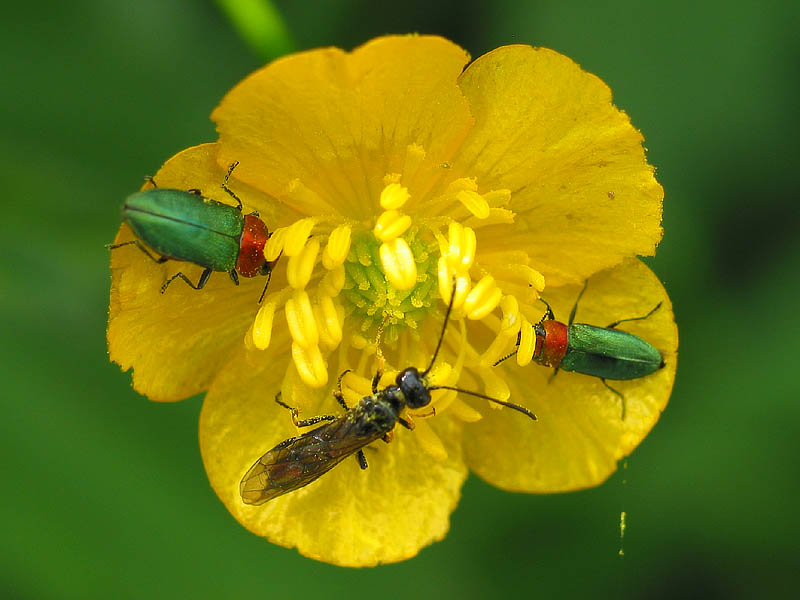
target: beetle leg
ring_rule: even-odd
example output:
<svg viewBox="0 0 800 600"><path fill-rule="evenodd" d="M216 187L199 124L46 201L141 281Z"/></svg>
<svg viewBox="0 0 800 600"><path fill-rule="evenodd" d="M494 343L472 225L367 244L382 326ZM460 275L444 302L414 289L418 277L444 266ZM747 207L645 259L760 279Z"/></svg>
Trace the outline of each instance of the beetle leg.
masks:
<svg viewBox="0 0 800 600"><path fill-rule="evenodd" d="M236 161L230 165L227 173L222 184L222 189L226 192L236 200L238 205L237 208L241 211L243 206L241 200L237 196L228 186L228 181L233 171L238 165L240 161Z"/></svg>
<svg viewBox="0 0 800 600"><path fill-rule="evenodd" d="M239 282L238 275L235 269L232 269L229 273L230 277L234 283L234 284L238 286Z"/></svg>
<svg viewBox="0 0 800 600"><path fill-rule="evenodd" d="M202 193L200 189L196 188L192 188L186 191L196 196L202 197Z"/></svg>
<svg viewBox="0 0 800 600"><path fill-rule="evenodd" d="M610 386L607 382L605 378L601 378L602 383L612 392L620 398L621 404L621 420L624 420L626 415L626 401L624 395L617 390Z"/></svg>
<svg viewBox="0 0 800 600"><path fill-rule="evenodd" d="M560 369L560 367L556 366L553 373L548 379L548 383L549 385L558 373Z"/></svg>
<svg viewBox="0 0 800 600"><path fill-rule="evenodd" d="M624 322L640 320L645 320L658 310L661 306L663 302L659 302L654 308L645 315L639 317L622 319L614 322L606 326L607 329L613 329L618 325Z"/></svg>
<svg viewBox="0 0 800 600"><path fill-rule="evenodd" d="M356 454L356 457L360 467L363 470L367 469L368 467L367 461L365 456L363 450L359 449Z"/></svg>
<svg viewBox="0 0 800 600"><path fill-rule="evenodd" d="M212 272L211 268L205 268L201 275L197 285L193 284L181 271L171 276L162 286L161 291L162 295L175 278L180 278L186 282L191 287L196 290L202 289L206 284Z"/></svg>
<svg viewBox="0 0 800 600"><path fill-rule="evenodd" d="M579 294L571 311L568 323L568 325L572 325L574 321L576 315L578 304L582 297L588 285L588 278Z"/></svg>
<svg viewBox="0 0 800 600"><path fill-rule="evenodd" d="M152 176L149 175L144 177L145 181L150 182L148 183L152 184L153 188L157 188L158 187L153 176Z"/></svg>
<svg viewBox="0 0 800 600"><path fill-rule="evenodd" d="M124 246L133 245L137 247L146 255L152 260L160 265L170 259L164 256L157 258L150 253L138 240L133 240L131 241L125 242L118 244L110 244L105 246L110 250L112 250L120 248Z"/></svg>

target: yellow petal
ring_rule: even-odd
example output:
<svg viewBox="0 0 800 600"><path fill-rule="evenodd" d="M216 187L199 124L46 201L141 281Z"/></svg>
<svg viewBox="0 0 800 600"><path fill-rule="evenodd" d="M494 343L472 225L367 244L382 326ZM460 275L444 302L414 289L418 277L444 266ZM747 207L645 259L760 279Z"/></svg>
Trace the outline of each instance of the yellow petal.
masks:
<svg viewBox="0 0 800 600"><path fill-rule="evenodd" d="M675 374L677 333L669 300L657 277L640 261L634 259L592 277L578 308L576 321L602 326L619 319L644 315L661 301L662 307L646 320L621 324L620 329L636 334L651 343L665 355L666 367L654 374L632 381L608 381L626 397L627 417L622 421L620 400L595 377L562 371L548 384L552 370L536 364L519 367L514 360L505 361L496 371L509 385L512 401L529 407L539 418L535 423L514 411L482 411L485 418L465 430L466 452L470 466L482 477L494 485L509 490L535 492L550 492L572 490L600 484L616 469L617 461L631 453L657 421L668 400ZM581 286L548 287L546 293L557 318L566 320Z"/></svg>
<svg viewBox="0 0 800 600"><path fill-rule="evenodd" d="M527 252L536 268L541 266L550 286L578 282L595 272L619 263L625 256L651 255L662 234L660 225L663 190L655 180L653 167L646 163L641 134L631 124L627 115L612 105L610 90L600 79L583 71L570 59L551 50L518 45L498 48L474 61L458 80L477 122L452 162L478 179L483 189L515 189L508 207L516 213L514 228L495 224L481 230L481 249L515 247Z"/></svg>
<svg viewBox="0 0 800 600"><path fill-rule="evenodd" d="M231 368L223 372L205 398L200 419L200 443L205 467L212 487L234 517L252 532L285 547L295 547L305 556L343 566L365 566L404 560L418 553L421 548L444 537L449 527L449 516L458 501L467 472L461 459L460 425L450 419L431 418L427 420L443 443L448 457L443 461L434 460L420 445L414 432L398 427L391 445L378 441L365 451L370 468L362 472L354 458L349 458L310 485L256 507L243 504L239 495L239 483L246 470L263 454L278 443L297 434L288 411L272 401L287 368L290 381L284 389L301 387L285 353L279 352L274 344L265 354L267 364L257 369L245 368L239 357L233 356ZM312 392L313 404L301 414L303 418L321 414L341 414L341 409L327 389ZM283 400L291 404L286 390ZM305 516L314 519L312 528Z"/></svg>
<svg viewBox="0 0 800 600"><path fill-rule="evenodd" d="M416 190L434 180L444 162L448 161L473 121L466 102L454 82L469 57L465 51L441 37L415 36L387 36L373 40L349 53L335 48L312 50L281 58L252 74L227 94L211 117L217 124L223 149L221 162L249 157L237 170L237 176L275 197L281 197L292 180L298 179L340 214L358 219L375 214L376 200L384 186L382 177L388 172L402 173L410 144L422 145L426 156L410 182L404 182L415 200ZM313 211L304 207L310 214L331 212L322 205ZM382 160L363 160L379 152Z"/></svg>

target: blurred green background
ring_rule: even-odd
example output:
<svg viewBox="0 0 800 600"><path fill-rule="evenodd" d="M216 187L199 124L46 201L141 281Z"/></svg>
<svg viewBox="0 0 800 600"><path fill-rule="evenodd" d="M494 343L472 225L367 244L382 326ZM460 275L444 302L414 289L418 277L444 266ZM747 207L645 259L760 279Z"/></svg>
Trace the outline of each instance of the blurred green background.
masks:
<svg viewBox="0 0 800 600"><path fill-rule="evenodd" d="M0 594L3 598L182 597L361 597L472 598L509 595L537 597L775 597L791 591L800 557L799 465L800 387L798 383L800 252L797 194L800 78L800 12L797 2L580 2L516 0L378 3L355 0L277 1L298 49L333 44L349 49L378 34L413 31L444 34L477 56L497 46L515 42L554 47L606 81L646 138L649 156L666 191L663 243L651 264L672 294L681 334L680 363L672 400L660 422L629 460L628 468L597 489L562 495L538 496L504 493L470 477L446 538L405 563L355 571L314 562L249 534L232 519L207 484L195 435L201 397L174 404L153 404L131 391L130 377L108 362L105 341L109 272L106 248L118 228L120 201L174 152L217 137L207 115L229 88L260 64L213 3L187 0L49 2L7 5L0 28L2 212L0 245L0 382L4 408L0 424ZM619 511L628 511L624 558L619 558Z"/></svg>

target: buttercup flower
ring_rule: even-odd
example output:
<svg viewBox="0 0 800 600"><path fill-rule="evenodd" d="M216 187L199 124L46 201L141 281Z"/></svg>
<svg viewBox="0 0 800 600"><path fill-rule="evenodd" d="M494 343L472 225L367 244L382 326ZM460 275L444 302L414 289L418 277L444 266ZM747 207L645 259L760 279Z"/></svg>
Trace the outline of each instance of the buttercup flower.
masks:
<svg viewBox="0 0 800 600"><path fill-rule="evenodd" d="M239 162L229 182L248 212L256 210L273 233L264 251L267 260L279 259L263 303L257 304L264 279L243 280L237 288L224 274L214 274L201 292L177 282L161 295L164 278L180 269L196 281L201 268L171 261L158 265L134 249L114 251L108 337L110 357L133 374L134 388L154 400L173 401L207 390L200 421L200 445L211 485L234 517L256 534L320 560L351 567L403 560L444 535L469 469L502 489L532 492L568 491L595 485L606 479L655 424L669 397L676 368L677 333L669 299L655 275L635 257L653 254L660 237L662 190L645 158L641 135L612 103L609 87L555 51L518 45L499 48L470 63L465 51L440 37L394 36L376 39L349 53L331 47L283 57L252 74L227 94L213 114L220 141L186 150L169 160L155 176L158 186L202 190L203 195L232 204L220 186L230 163ZM350 458L312 484L258 506L244 505L238 489L242 476L263 453L298 432L288 411L273 401L277 392L304 417L343 413L332 394L343 371L342 390L350 407L368 393L376 365L376 335L383 323L380 345L388 363L381 387L407 366L428 367L439 336L444 310L455 288L454 311L431 380L521 404L536 413L538 421L480 399L446 390L434 391L432 405L416 414L414 432L397 426L392 444L376 443L366 449L367 471ZM511 359L493 367L545 313L540 295L565 322L585 281L589 280L575 320L600 326L645 314L661 301L653 316L621 325L661 350L667 366L650 376L613 384L625 397L627 413L621 418L620 399L596 377L562 372L548 382L553 370ZM124 225L116 241L134 239Z"/></svg>

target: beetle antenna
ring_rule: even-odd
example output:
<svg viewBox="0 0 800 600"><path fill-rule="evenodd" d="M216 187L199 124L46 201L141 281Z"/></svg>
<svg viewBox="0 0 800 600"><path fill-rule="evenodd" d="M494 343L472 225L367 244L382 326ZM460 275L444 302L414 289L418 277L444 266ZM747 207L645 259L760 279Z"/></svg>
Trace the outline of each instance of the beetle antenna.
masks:
<svg viewBox="0 0 800 600"><path fill-rule="evenodd" d="M422 377L424 377L429 373L432 368L442 344L451 311L454 303L457 286L457 282L454 278L453 284L453 288L444 319L442 330L438 343L428 368L422 373Z"/></svg>
<svg viewBox="0 0 800 600"><path fill-rule="evenodd" d="M500 400L475 392L455 387L440 385L433 386L429 386L427 390L431 391L441 389L451 390L481 398L518 411L529 417L533 420L537 420L536 415L525 407L512 403Z"/></svg>

